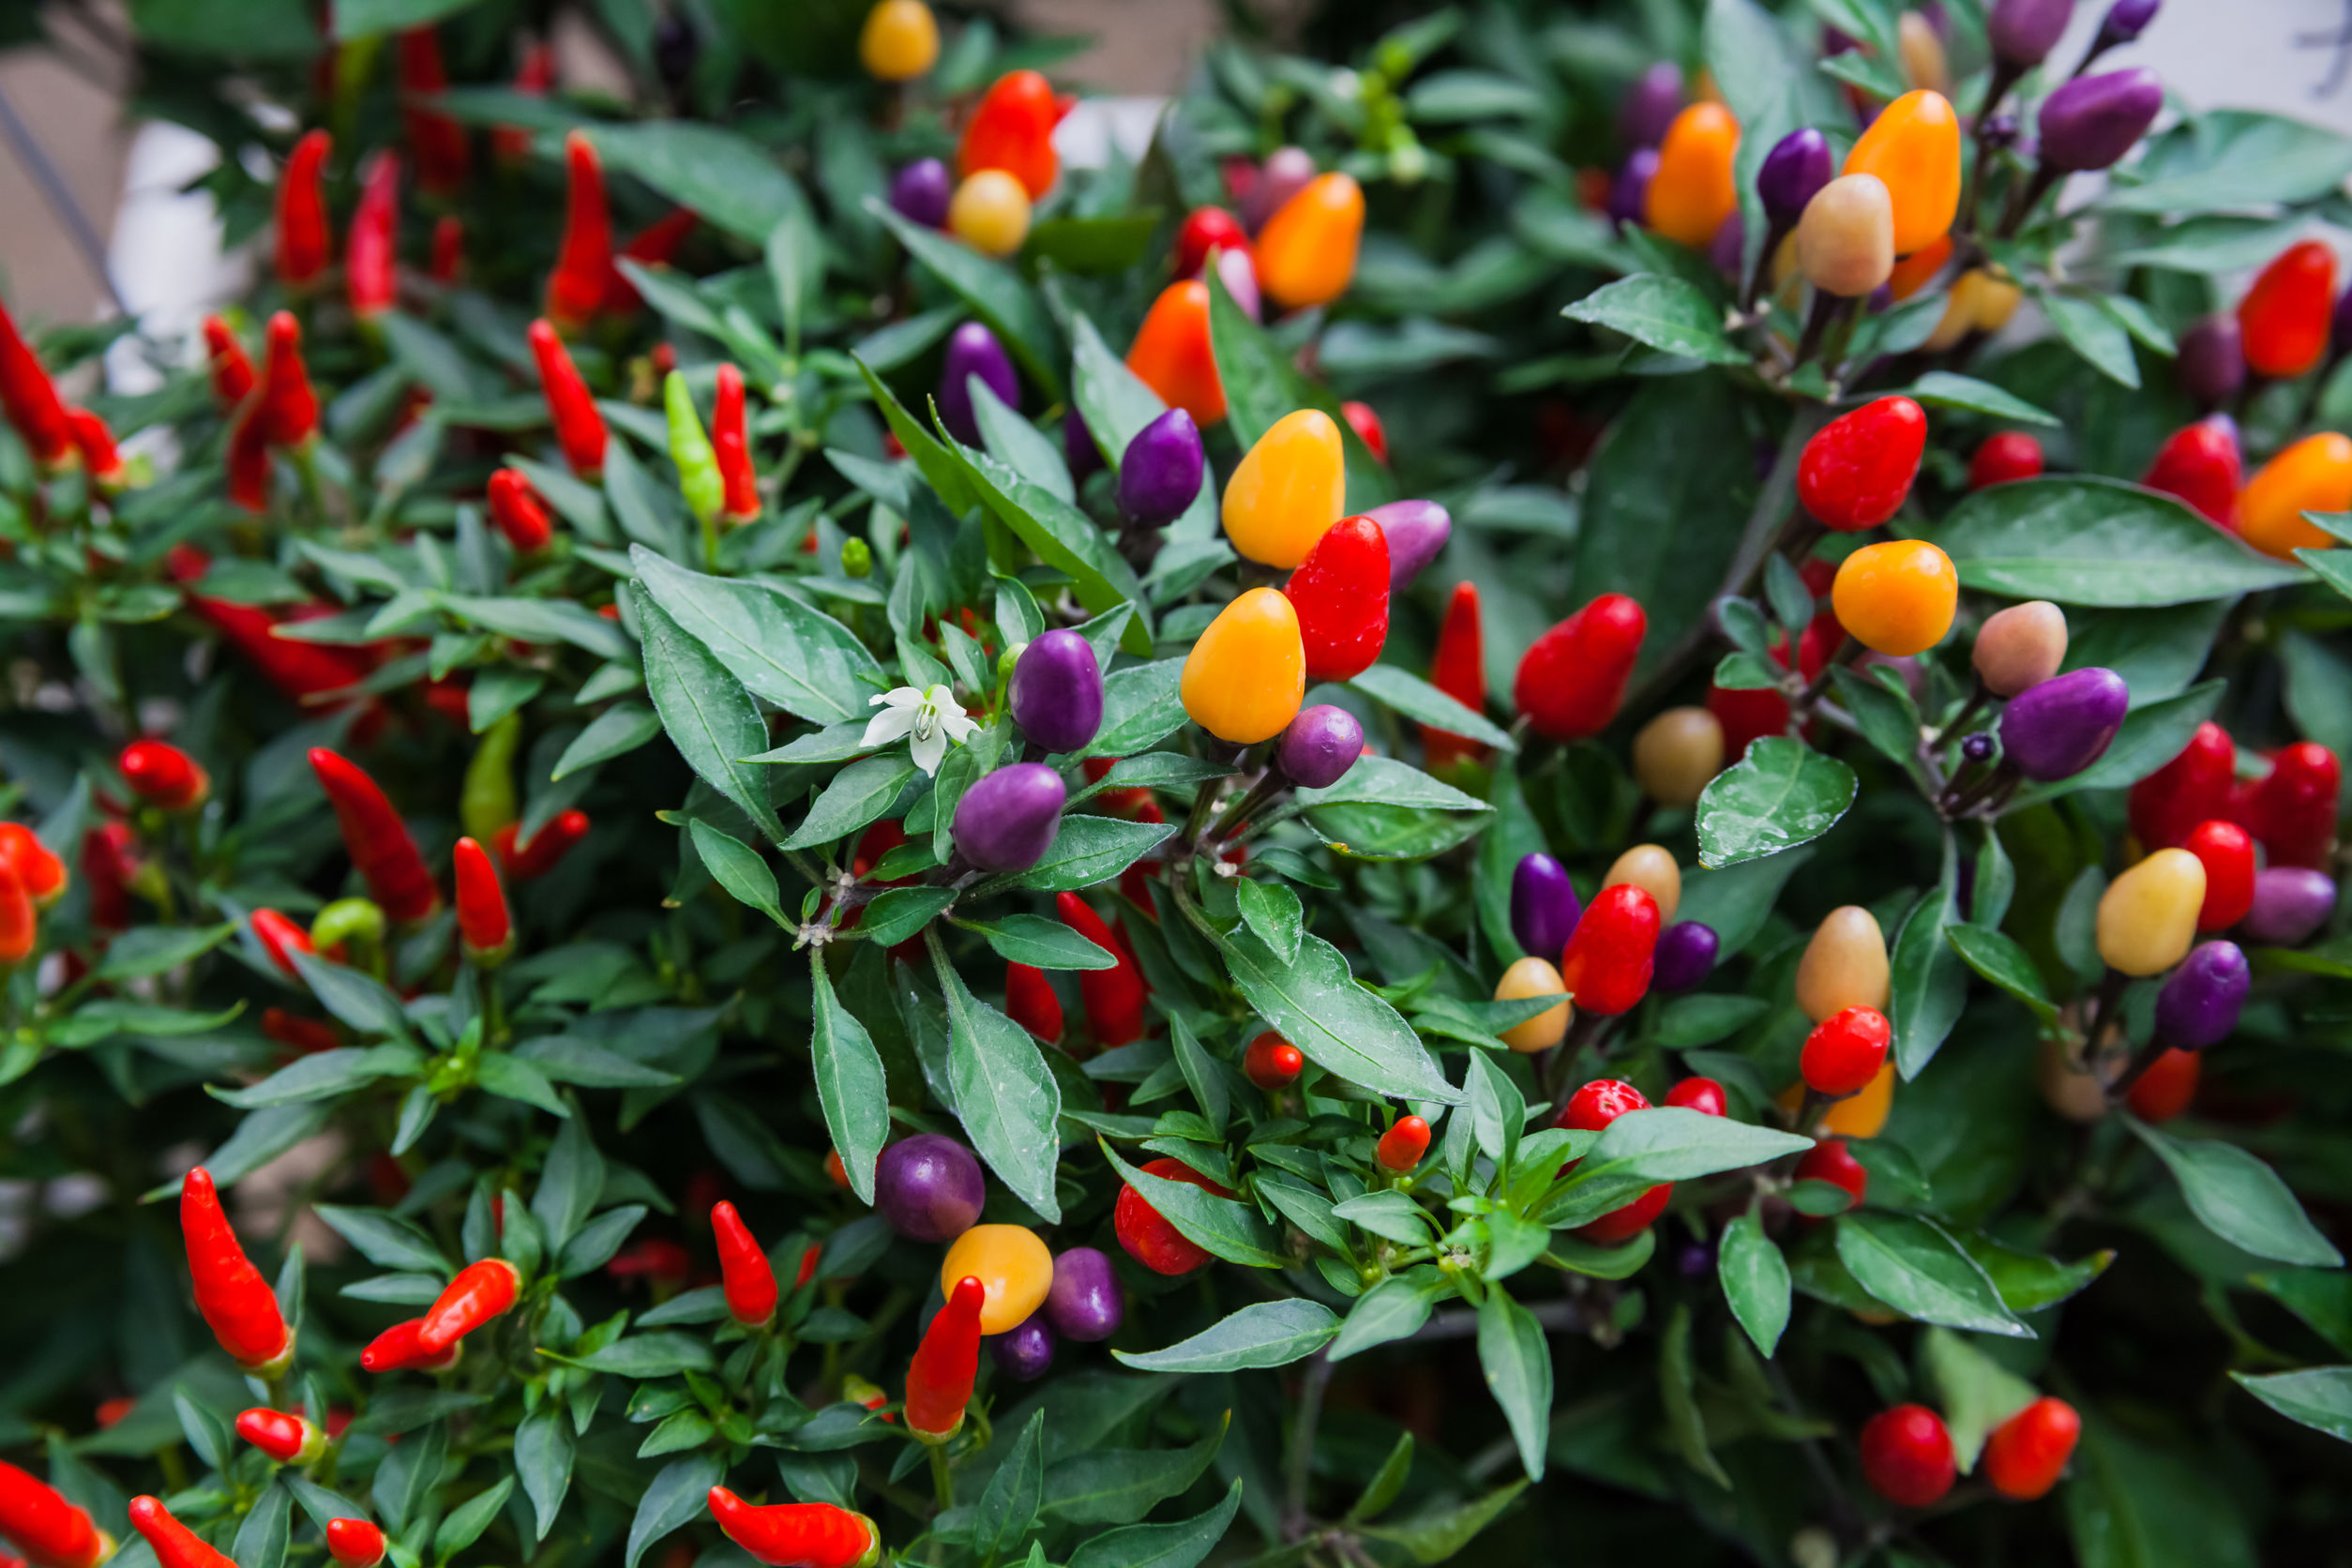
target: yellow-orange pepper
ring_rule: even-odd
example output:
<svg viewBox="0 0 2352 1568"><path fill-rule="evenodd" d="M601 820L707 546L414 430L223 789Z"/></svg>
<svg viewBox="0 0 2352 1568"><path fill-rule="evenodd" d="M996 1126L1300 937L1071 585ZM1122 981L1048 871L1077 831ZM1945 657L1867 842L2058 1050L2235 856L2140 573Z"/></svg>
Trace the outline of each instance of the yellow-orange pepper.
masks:
<svg viewBox="0 0 2352 1568"><path fill-rule="evenodd" d="M1832 1104L1821 1113L1815 1130L1827 1137L1867 1139L1878 1136L1890 1115L1897 1074L1895 1064L1891 1061L1882 1065L1877 1074L1860 1091ZM1777 1097L1781 1106L1793 1116L1802 1108L1806 1088L1801 1080Z"/></svg>
<svg viewBox="0 0 2352 1568"><path fill-rule="evenodd" d="M1952 240L1947 235L1895 264L1888 280L1892 297L1897 302L1907 300L1934 279L1951 257L1953 248Z"/></svg>
<svg viewBox="0 0 2352 1568"><path fill-rule="evenodd" d="M2248 481L2240 494L2239 511L2240 532L2249 543L2268 554L2287 559L2298 547L2322 549L2334 543L2330 536L2301 518L2304 510L2331 513L2352 509L2352 439L2339 432L2325 431L2305 437L2277 453Z"/></svg>
<svg viewBox="0 0 2352 1568"><path fill-rule="evenodd" d="M1211 623L1190 651L1180 682L1180 697L1188 716L1211 733L1230 744L1250 745L1280 734L1298 713L1304 691L1304 652L1296 612L1288 598L1275 589L1261 586L1239 596Z"/></svg>
<svg viewBox="0 0 2352 1568"><path fill-rule="evenodd" d="M2095 919L2095 943L2101 958L2111 967L2134 978L2161 973L2185 957L2196 933L2196 920L2205 897L2207 879L2203 863L2187 849L2168 848L2155 852L2117 877L2101 898Z"/></svg>
<svg viewBox="0 0 2352 1568"><path fill-rule="evenodd" d="M1626 850L1611 866L1602 880L1604 887L1624 884L1636 885L1650 894L1656 905L1661 925L1671 922L1678 908L1681 885L1681 870L1672 853L1658 844L1642 844Z"/></svg>
<svg viewBox="0 0 2352 1568"><path fill-rule="evenodd" d="M1300 565L1326 531L1345 513L1345 455L1337 424L1318 409L1292 412L1270 427L1244 456L1229 481L1222 499L1222 521L1231 545L1240 554L1259 564L1287 569Z"/></svg>
<svg viewBox="0 0 2352 1568"><path fill-rule="evenodd" d="M1256 267L1262 294L1286 309L1326 304L1344 293L1353 276L1364 217L1364 199L1357 182L1345 173L1328 173L1312 179L1274 213L1256 238Z"/></svg>
<svg viewBox="0 0 2352 1568"><path fill-rule="evenodd" d="M1908 656L1937 644L1950 629L1956 611L1958 583L1952 564L1943 550L1924 541L1896 540L1867 546L1842 563L1832 587L1832 608L1845 629L1871 650L1892 656Z"/></svg>
<svg viewBox="0 0 2352 1568"><path fill-rule="evenodd" d="M1658 163L1644 198L1646 225L1667 238L1695 249L1704 249L1739 204L1733 164L1740 137L1740 125L1730 111L1718 102L1699 101L1685 107L1672 121L1658 151Z"/></svg>
<svg viewBox="0 0 2352 1568"><path fill-rule="evenodd" d="M1512 963L1498 983L1494 994L1495 1001L1510 1001L1547 995L1561 995L1561 1003L1500 1033L1499 1037L1516 1053L1532 1053L1549 1048L1562 1039L1573 1018L1573 1009L1564 994L1565 986L1555 965L1541 957L1528 957Z"/></svg>
<svg viewBox="0 0 2352 1568"><path fill-rule="evenodd" d="M969 1228L953 1242L942 1265L942 1291L952 1296L957 1281L967 1277L980 1278L986 1293L980 1319L983 1334L1007 1333L1040 1308L1052 1283L1053 1256L1042 1239L1024 1226L985 1223Z"/></svg>
<svg viewBox="0 0 2352 1568"><path fill-rule="evenodd" d="M1898 51L1906 76L1912 86L1948 95L1952 84L1947 55L1941 39L1925 16L1917 11L1905 11L1898 21Z"/></svg>
<svg viewBox="0 0 2352 1568"><path fill-rule="evenodd" d="M1888 280L1895 263L1893 243L1893 204L1886 186L1877 175L1865 173L1840 176L1825 185L1807 204L1795 233L1797 263L1808 281L1826 294L1848 299L1867 294Z"/></svg>
<svg viewBox="0 0 2352 1568"><path fill-rule="evenodd" d="M2020 287L1980 267L1965 273L1952 283L1943 316L1923 345L1929 352L1941 352L1955 345L1971 331L1997 333L2013 316L2023 295Z"/></svg>
<svg viewBox="0 0 2352 1568"><path fill-rule="evenodd" d="M889 82L906 82L929 70L940 51L940 37L936 19L925 0L881 0L867 15L861 29L859 50L862 63L875 79Z"/></svg>
<svg viewBox="0 0 2352 1568"><path fill-rule="evenodd" d="M1696 802L1707 784L1722 769L1726 741L1721 722L1706 708L1694 705L1666 709L1650 721L1635 736L1632 751L1633 775L1644 792L1664 806L1687 806Z"/></svg>
<svg viewBox="0 0 2352 1568"><path fill-rule="evenodd" d="M1865 1007L1883 1012L1887 1008L1891 984L1890 959L1883 933L1875 917L1862 906L1850 905L1836 908L1821 920L1802 955L1794 983L1795 996L1802 1010L1817 1024L1850 1007Z"/></svg>
<svg viewBox="0 0 2352 1568"><path fill-rule="evenodd" d="M948 219L949 231L976 249L993 257L1010 256L1020 249L1031 224L1031 202L1019 180L1004 170L982 169L962 180L951 199Z"/></svg>
<svg viewBox="0 0 2352 1568"><path fill-rule="evenodd" d="M1906 94L1887 106L1851 149L1841 173L1877 174L1887 185L1894 208L1894 250L1899 257L1916 253L1947 234L1957 212L1961 177L1961 140L1959 121L1950 102L1938 92L1922 88Z"/></svg>
<svg viewBox="0 0 2352 1568"><path fill-rule="evenodd" d="M1203 429L1226 418L1227 403L1210 337L1210 294L1206 283L1195 278L1172 283L1156 299L1139 329L1126 357L1126 365L1169 406L1184 408Z"/></svg>

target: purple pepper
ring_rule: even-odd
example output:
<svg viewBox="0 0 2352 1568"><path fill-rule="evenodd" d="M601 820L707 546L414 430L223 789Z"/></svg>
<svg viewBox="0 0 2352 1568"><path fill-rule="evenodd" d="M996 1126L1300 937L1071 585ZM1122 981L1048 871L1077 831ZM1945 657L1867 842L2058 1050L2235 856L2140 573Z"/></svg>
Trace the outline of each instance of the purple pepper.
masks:
<svg viewBox="0 0 2352 1568"><path fill-rule="evenodd" d="M1652 989L1672 994L1692 990L1703 984L1714 966L1720 946L1718 934L1710 927L1699 922L1684 921L1670 925L1659 937L1653 956Z"/></svg>
<svg viewBox="0 0 2352 1568"><path fill-rule="evenodd" d="M2105 170L2120 159L2148 131L2164 106L2163 80L2150 68L2135 68L2073 79L2059 86L2043 100L2038 115L2042 162L2045 167L2075 172Z"/></svg>
<svg viewBox="0 0 2352 1568"><path fill-rule="evenodd" d="M953 181L946 165L938 158L926 158L905 165L892 177L887 197L890 206L911 221L928 228L944 229L951 203Z"/></svg>
<svg viewBox="0 0 2352 1568"><path fill-rule="evenodd" d="M1349 772L1363 754L1364 733L1360 720L1346 709L1325 703L1304 708L1282 732L1276 761L1285 776L1300 788L1323 789L1336 783Z"/></svg>
<svg viewBox="0 0 2352 1568"><path fill-rule="evenodd" d="M968 322L957 327L947 341L937 396L940 416L950 433L968 445L981 441L968 379L977 375L1007 408L1019 408L1019 384L1011 361L994 334L981 323Z"/></svg>
<svg viewBox="0 0 2352 1568"><path fill-rule="evenodd" d="M2160 8L2161 0L2115 0L2103 18L2099 31L2096 48L2103 49L2135 40L2153 20Z"/></svg>
<svg viewBox="0 0 2352 1568"><path fill-rule="evenodd" d="M1977 731L1967 736L1962 743L1962 753L1969 762L1982 763L1991 760L1996 746L1990 731Z"/></svg>
<svg viewBox="0 0 2352 1568"><path fill-rule="evenodd" d="M1042 1312L1061 1336L1079 1343L1103 1340L1117 1331L1123 1319L1123 1295L1108 1256L1095 1248L1080 1246L1066 1249L1055 1258L1052 1282Z"/></svg>
<svg viewBox="0 0 2352 1568"><path fill-rule="evenodd" d="M1612 181L1607 204L1608 217L1620 227L1629 224L1640 225L1645 214L1647 191L1659 165L1659 156L1655 148L1642 147L1630 154Z"/></svg>
<svg viewBox="0 0 2352 1568"><path fill-rule="evenodd" d="M2217 939L2197 945L2162 985L2155 1005L2155 1036L2175 1049L2200 1050L2223 1040L2234 1030L2252 983L2248 959L2235 942Z"/></svg>
<svg viewBox="0 0 2352 1568"><path fill-rule="evenodd" d="M1248 253L1238 249L1217 248L1214 252L1215 265L1220 281L1236 305L1254 322L1261 320L1261 298L1254 262Z"/></svg>
<svg viewBox="0 0 2352 1568"><path fill-rule="evenodd" d="M1312 155L1297 145L1286 145L1270 154L1260 166L1257 180L1242 203L1241 220L1252 236L1286 203L1315 177L1318 172Z"/></svg>
<svg viewBox="0 0 2352 1568"><path fill-rule="evenodd" d="M1436 502L1415 499L1388 503L1366 513L1381 529L1389 550L1392 594L1400 592L1441 551L1450 536L1451 521L1447 509Z"/></svg>
<svg viewBox="0 0 2352 1568"><path fill-rule="evenodd" d="M2179 337L2178 351L2179 372L2182 385L2197 403L2209 408L2234 400L2244 383L2245 371L2240 326L2234 312L2216 312L2198 321Z"/></svg>
<svg viewBox="0 0 2352 1568"><path fill-rule="evenodd" d="M985 1185L980 1165L971 1150L954 1138L935 1134L919 1134L885 1148L876 1167L876 1205L896 1232L915 1241L940 1243L954 1240L977 1222L985 1201Z"/></svg>
<svg viewBox="0 0 2352 1568"><path fill-rule="evenodd" d="M2330 351L2333 354L2340 356L2352 350L2352 288L2348 288L2338 298L2331 320Z"/></svg>
<svg viewBox="0 0 2352 1568"><path fill-rule="evenodd" d="M2242 934L2255 942L2291 947L2301 943L2320 928L2330 916L2338 896L2335 882L2320 870L2302 867L2278 867L2264 869L2256 875L2253 906L2239 927Z"/></svg>
<svg viewBox="0 0 2352 1568"><path fill-rule="evenodd" d="M1835 174L1829 141L1819 130L1806 127L1788 133L1773 145L1757 173L1757 193L1769 221L1775 231L1785 231L1795 224L1811 200Z"/></svg>
<svg viewBox="0 0 2352 1568"><path fill-rule="evenodd" d="M1708 259L1719 273L1736 281L1741 275L1744 250L1744 224L1741 213L1735 208L1720 224L1710 243Z"/></svg>
<svg viewBox="0 0 2352 1568"><path fill-rule="evenodd" d="M952 832L955 845L966 861L985 870L1006 873L1025 870L1041 859L1057 835L1066 790L1060 775L1043 763L1017 763L986 776L967 791L955 810Z"/></svg>
<svg viewBox="0 0 2352 1568"><path fill-rule="evenodd" d="M1999 732L2007 761L2030 780L2050 782L2071 777L2091 765L2109 748L2129 707L2129 688L2122 676L2111 670L2092 666L2044 681L2010 701L2000 718Z"/></svg>
<svg viewBox="0 0 2352 1568"><path fill-rule="evenodd" d="M1556 964L1581 918L1581 904L1563 867L1548 854L1538 852L1524 856L1514 870L1510 905L1513 934L1527 953Z"/></svg>
<svg viewBox="0 0 2352 1568"><path fill-rule="evenodd" d="M1051 754L1076 751L1089 743L1100 728L1104 707L1104 682L1093 646L1078 631L1063 628L1048 631L1027 645L1018 658L1009 684L1009 701L1015 721L1027 738Z"/></svg>
<svg viewBox="0 0 2352 1568"><path fill-rule="evenodd" d="M1996 57L2000 63L2019 71L2040 64L2061 38L2071 18L2074 0L1998 0L1986 21L1987 38Z"/></svg>
<svg viewBox="0 0 2352 1568"><path fill-rule="evenodd" d="M1065 414L1062 430L1064 460L1075 484L1082 484L1088 476L1104 467L1104 458L1079 411L1074 406Z"/></svg>
<svg viewBox="0 0 2352 1568"><path fill-rule="evenodd" d="M989 1338L989 1348L999 1368L1018 1381L1031 1381L1043 1375L1051 1364L1057 1338L1042 1312L1033 1315L1008 1332Z"/></svg>
<svg viewBox="0 0 2352 1568"><path fill-rule="evenodd" d="M1121 458L1117 500L1122 513L1139 527L1160 527L1173 521L1190 506L1201 489L1205 460L1200 434L1190 413L1173 407L1150 422L1129 442Z"/></svg>
<svg viewBox="0 0 2352 1568"><path fill-rule="evenodd" d="M1658 146L1682 106L1683 76L1679 65L1662 60L1647 68L1626 91L1620 104L1617 123L1621 143L1629 148Z"/></svg>

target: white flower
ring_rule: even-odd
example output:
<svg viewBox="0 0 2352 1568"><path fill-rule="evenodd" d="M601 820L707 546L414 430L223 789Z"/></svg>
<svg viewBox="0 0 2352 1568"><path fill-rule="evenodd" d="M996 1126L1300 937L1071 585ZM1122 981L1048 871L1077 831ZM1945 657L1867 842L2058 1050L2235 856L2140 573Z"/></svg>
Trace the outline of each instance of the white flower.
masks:
<svg viewBox="0 0 2352 1568"><path fill-rule="evenodd" d="M934 685L926 691L905 686L871 699L869 704L885 708L871 719L861 740L864 746L879 746L911 735L912 761L927 775L935 775L951 740L960 745L979 727L954 700L947 685Z"/></svg>

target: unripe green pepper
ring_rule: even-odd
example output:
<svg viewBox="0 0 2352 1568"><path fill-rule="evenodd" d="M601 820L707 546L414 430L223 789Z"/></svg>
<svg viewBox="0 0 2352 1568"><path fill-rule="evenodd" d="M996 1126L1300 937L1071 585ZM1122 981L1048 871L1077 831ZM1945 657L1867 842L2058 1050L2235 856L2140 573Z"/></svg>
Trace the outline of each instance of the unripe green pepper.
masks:
<svg viewBox="0 0 2352 1568"><path fill-rule="evenodd" d="M500 830L519 822L519 805L512 766L522 732L522 723L519 713L508 713L483 732L463 776L460 805L460 820L466 835L485 844L493 841Z"/></svg>
<svg viewBox="0 0 2352 1568"><path fill-rule="evenodd" d="M664 400L671 456L679 475L681 491L698 523L707 530L714 524L725 503L725 487L715 450L701 424L682 373L672 370L664 381Z"/></svg>

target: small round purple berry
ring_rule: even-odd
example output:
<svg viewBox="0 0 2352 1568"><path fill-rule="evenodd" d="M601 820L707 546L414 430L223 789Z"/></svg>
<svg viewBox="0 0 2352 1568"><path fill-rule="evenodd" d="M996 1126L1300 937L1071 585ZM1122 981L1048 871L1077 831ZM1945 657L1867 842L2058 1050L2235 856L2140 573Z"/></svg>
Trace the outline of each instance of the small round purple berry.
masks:
<svg viewBox="0 0 2352 1568"><path fill-rule="evenodd" d="M1058 773L1042 763L1025 762L1001 768L978 780L964 793L954 813L952 831L955 847L971 865L990 872L1024 871L1040 860L1056 837L1067 790Z"/></svg>
<svg viewBox="0 0 2352 1568"><path fill-rule="evenodd" d="M1042 1312L1061 1336L1079 1343L1103 1340L1117 1331L1123 1319L1123 1295L1108 1256L1095 1248L1080 1246L1066 1249L1055 1258L1052 1282Z"/></svg>
<svg viewBox="0 0 2352 1568"><path fill-rule="evenodd" d="M1056 1345L1056 1336L1042 1312L1033 1315L1005 1333L989 1339L990 1351L999 1367L1017 1381L1032 1381L1044 1374L1051 1364Z"/></svg>
<svg viewBox="0 0 2352 1568"><path fill-rule="evenodd" d="M969 380L976 375L1008 408L1019 408L1019 384L1009 356L994 334L979 322L967 322L957 326L948 339L936 397L940 415L950 434L969 445L981 441Z"/></svg>
<svg viewBox="0 0 2352 1568"><path fill-rule="evenodd" d="M1191 415L1182 408L1171 408L1150 422L1128 443L1121 458L1117 497L1121 512L1139 527L1162 527L1181 517L1200 492L1206 460L1199 431Z"/></svg>
<svg viewBox="0 0 2352 1568"><path fill-rule="evenodd" d="M1302 789L1324 789L1340 781L1364 753L1364 733L1360 720L1346 709L1328 704L1319 704L1304 709L1284 731L1277 749L1277 763L1286 776Z"/></svg>
<svg viewBox="0 0 2352 1568"><path fill-rule="evenodd" d="M977 1223L985 1199L985 1184L980 1165L971 1150L954 1138L935 1134L918 1134L886 1148L878 1161L875 1179L876 1205L895 1231L914 1241L940 1243L951 1241Z"/></svg>
<svg viewBox="0 0 2352 1568"><path fill-rule="evenodd" d="M926 158L910 163L898 170L889 185L888 199L891 207L912 222L932 229L944 229L952 198L952 177L945 164L938 158Z"/></svg>
<svg viewBox="0 0 2352 1568"><path fill-rule="evenodd" d="M1048 631L1028 644L1018 658L1009 684L1009 701L1014 719L1026 737L1050 753L1073 752L1087 745L1100 729L1104 706L1104 682L1094 650L1083 636L1073 629L1062 628Z"/></svg>

